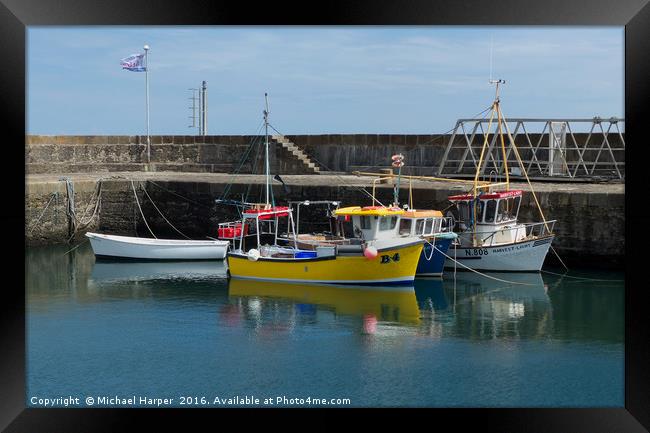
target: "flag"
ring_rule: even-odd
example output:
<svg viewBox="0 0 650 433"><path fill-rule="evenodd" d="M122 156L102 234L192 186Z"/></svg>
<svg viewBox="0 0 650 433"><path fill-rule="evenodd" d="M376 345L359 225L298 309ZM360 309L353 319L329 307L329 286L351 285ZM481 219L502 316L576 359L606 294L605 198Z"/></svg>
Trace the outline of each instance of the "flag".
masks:
<svg viewBox="0 0 650 433"><path fill-rule="evenodd" d="M144 54L135 54L121 60L120 63L123 69L136 72L142 72L146 71L146 67L145 67L143 62Z"/></svg>

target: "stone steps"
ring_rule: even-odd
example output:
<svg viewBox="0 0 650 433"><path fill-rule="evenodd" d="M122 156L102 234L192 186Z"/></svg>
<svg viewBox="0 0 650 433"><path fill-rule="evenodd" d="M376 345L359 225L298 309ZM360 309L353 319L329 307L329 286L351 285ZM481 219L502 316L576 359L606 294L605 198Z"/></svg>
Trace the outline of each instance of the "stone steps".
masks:
<svg viewBox="0 0 650 433"><path fill-rule="evenodd" d="M315 163L296 145L283 135L273 135L271 138L292 154L305 165L309 168L316 174L320 174L320 167Z"/></svg>

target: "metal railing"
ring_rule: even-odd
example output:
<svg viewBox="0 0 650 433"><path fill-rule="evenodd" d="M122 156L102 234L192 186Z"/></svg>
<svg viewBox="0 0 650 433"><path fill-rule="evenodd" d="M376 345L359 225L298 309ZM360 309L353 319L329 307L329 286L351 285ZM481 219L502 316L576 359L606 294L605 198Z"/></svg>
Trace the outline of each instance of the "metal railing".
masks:
<svg viewBox="0 0 650 433"><path fill-rule="evenodd" d="M625 143L624 134L618 126L626 121L622 118L613 117L608 119L596 117L589 119L508 119L507 122L501 121L507 150L505 159L511 171L510 176L522 176L519 164L512 149L512 144L506 134L506 124L521 156L524 167L530 177L569 178L611 178L623 180L625 173L625 164L624 159ZM489 162L481 167L481 175L485 174L485 169L488 165L498 173L503 175L504 169L503 157L500 145L499 135L485 129L490 119L458 119L442 158L437 172L437 176L466 176L475 174L481 148L487 133L489 145L484 159ZM531 132L531 129L541 129L541 132ZM578 128L589 132L577 132Z"/></svg>
<svg viewBox="0 0 650 433"><path fill-rule="evenodd" d="M470 229L464 232L458 233L458 240L461 244L466 243L473 243L472 239L482 239L480 246L488 246L490 247L495 245L495 235L498 234L510 231L516 231L525 230L525 238L517 242L523 242L550 235L554 234L554 227L557 221L558 220L550 220L545 222L529 223L524 223L514 227L506 227L488 231L479 231L475 232ZM485 239L482 235L486 235L489 234Z"/></svg>

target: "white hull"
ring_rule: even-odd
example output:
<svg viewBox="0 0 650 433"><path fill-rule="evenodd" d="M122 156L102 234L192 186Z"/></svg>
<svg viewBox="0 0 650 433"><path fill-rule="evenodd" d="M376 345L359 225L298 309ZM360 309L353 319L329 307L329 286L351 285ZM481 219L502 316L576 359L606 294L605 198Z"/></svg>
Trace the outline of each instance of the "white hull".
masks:
<svg viewBox="0 0 650 433"><path fill-rule="evenodd" d="M447 255L455 259L461 264L474 270L485 271L502 271L535 272L540 271L554 236L538 239L510 244L476 248L456 247L454 253L454 245L450 246ZM454 269L454 262L449 259L445 260L445 269ZM455 270L460 271L467 270L458 264Z"/></svg>
<svg viewBox="0 0 650 433"><path fill-rule="evenodd" d="M194 262L182 261L156 261L142 262L132 261L126 262L98 261L93 264L91 275L91 279L96 282L141 281L164 279L226 279L226 273L225 263L222 261L198 261Z"/></svg>
<svg viewBox="0 0 650 433"><path fill-rule="evenodd" d="M108 235L93 233L85 233L91 243L95 255L104 257L149 260L221 260L225 258L229 245L229 241L211 240L173 240L144 238Z"/></svg>

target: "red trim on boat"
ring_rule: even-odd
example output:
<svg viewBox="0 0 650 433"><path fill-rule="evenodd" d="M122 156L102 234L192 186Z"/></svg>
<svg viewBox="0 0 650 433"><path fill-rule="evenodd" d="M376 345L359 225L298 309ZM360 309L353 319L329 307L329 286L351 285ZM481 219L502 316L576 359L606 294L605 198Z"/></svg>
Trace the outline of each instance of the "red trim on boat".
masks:
<svg viewBox="0 0 650 433"><path fill-rule="evenodd" d="M512 190L508 191L501 191L479 195L479 200L494 199L499 199L504 198L521 196L523 191L521 190ZM448 201L454 201L473 200L474 198L473 194L466 194L462 195L449 196Z"/></svg>

